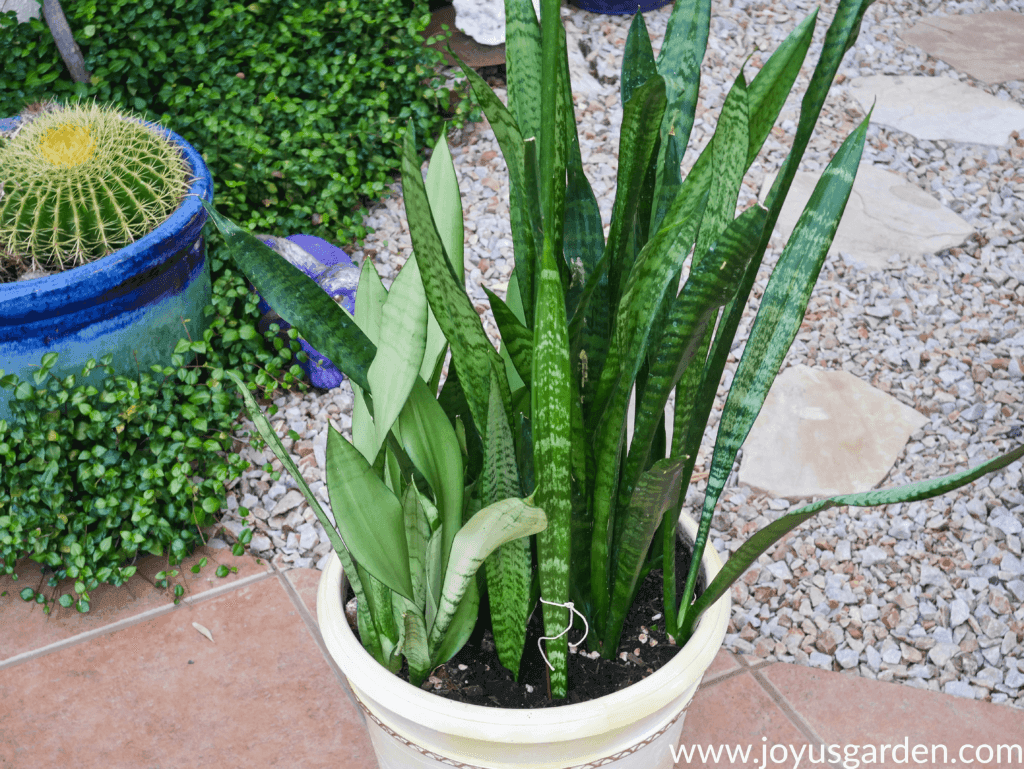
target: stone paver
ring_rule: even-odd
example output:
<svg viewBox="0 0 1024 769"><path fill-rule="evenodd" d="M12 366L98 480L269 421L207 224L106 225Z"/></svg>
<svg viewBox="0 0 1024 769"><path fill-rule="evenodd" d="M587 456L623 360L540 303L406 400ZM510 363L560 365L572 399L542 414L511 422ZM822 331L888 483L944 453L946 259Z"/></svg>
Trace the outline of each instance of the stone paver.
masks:
<svg viewBox="0 0 1024 769"><path fill-rule="evenodd" d="M1011 102L1001 100L983 91L947 77L912 77L878 75L851 80L851 92L866 112L877 99L870 123L901 130L921 139L932 141L938 140L998 146L1006 145L1013 130L1024 134L1024 109Z"/></svg>
<svg viewBox="0 0 1024 769"><path fill-rule="evenodd" d="M797 499L871 490L884 479L910 436L929 421L926 417L845 371L829 371L798 365L787 369L778 376L744 444L739 483L779 498Z"/></svg>
<svg viewBox="0 0 1024 769"><path fill-rule="evenodd" d="M903 40L922 49L935 58L940 59L959 71L966 72L984 83L998 83L1024 79L1024 14L1012 11L995 11L954 16L925 18L914 26L898 33Z"/></svg>
<svg viewBox="0 0 1024 769"><path fill-rule="evenodd" d="M505 44L505 9L504 0L453 0L457 28L465 33L481 44L492 46ZM539 18L539 0L533 0L535 12Z"/></svg>
<svg viewBox="0 0 1024 769"><path fill-rule="evenodd" d="M902 264L907 264L924 254L933 253L960 245L976 231L970 224L919 187L906 181L902 176L861 162L847 207L829 252L832 259L840 252L874 269L891 268L888 259L898 253ZM821 174L797 172L775 228L788 240ZM774 172L766 177L759 196L763 204L775 178Z"/></svg>
<svg viewBox="0 0 1024 769"><path fill-rule="evenodd" d="M457 66L457 61L446 51L449 44L455 55L469 66L475 68L505 64L505 53L504 44L496 45L483 45L456 27L454 7L444 6L431 14L431 22L422 34L424 41L440 35L443 39L428 46L442 53L450 66ZM442 29L446 25L447 30Z"/></svg>

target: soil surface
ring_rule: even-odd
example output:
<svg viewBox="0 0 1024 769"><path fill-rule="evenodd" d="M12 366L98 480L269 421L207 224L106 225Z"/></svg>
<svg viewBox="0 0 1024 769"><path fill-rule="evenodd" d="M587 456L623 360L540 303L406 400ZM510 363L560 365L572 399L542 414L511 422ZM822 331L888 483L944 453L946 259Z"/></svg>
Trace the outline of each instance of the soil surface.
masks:
<svg viewBox="0 0 1024 769"><path fill-rule="evenodd" d="M662 571L658 569L650 572L642 583L636 600L627 616L617 655L611 660L587 657L585 643L569 656L568 673L569 687L566 699L551 700L548 695L547 669L538 648L538 640L543 634L541 612L535 609L528 623L526 644L521 664L519 682L499 663L489 621L489 610L483 607L476 630L464 647L448 662L436 668L421 688L453 701L490 707L525 709L555 707L585 702L613 693L642 680L669 662L681 648L670 643L664 629ZM689 565L690 551L681 545L676 551L676 574L680 589ZM583 623L576 613L569 634L570 644L583 638ZM408 682L408 667L404 664L398 676ZM703 572L698 585L698 593L704 589Z"/></svg>

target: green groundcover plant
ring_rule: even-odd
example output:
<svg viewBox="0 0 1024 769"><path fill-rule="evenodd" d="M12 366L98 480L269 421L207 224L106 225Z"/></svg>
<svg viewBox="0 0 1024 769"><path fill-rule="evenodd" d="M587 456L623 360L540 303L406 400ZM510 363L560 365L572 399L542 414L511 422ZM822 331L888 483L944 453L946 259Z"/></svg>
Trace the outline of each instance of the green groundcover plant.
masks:
<svg viewBox="0 0 1024 769"><path fill-rule="evenodd" d="M0 419L0 573L19 579L15 564L24 557L38 563L50 574L46 584L68 590L52 597L61 606L89 612L91 591L103 582L119 587L136 572L135 558L145 555L167 555L168 568L155 574L155 586L170 590L176 604L186 589L182 583L169 584L180 572L173 568L205 541L203 532L216 524L216 513L223 509L228 485L240 478L248 463L233 448L232 429L240 413L241 399L235 389L222 387L225 368L243 377L269 400L282 386L301 391L307 390L299 364L306 359L293 328L279 334L275 323L264 336L257 329L257 296L247 290L243 278L228 267L215 283L211 303L204 310L210 322L201 339L181 338L171 356L171 366L155 366L134 376L116 375L109 356L87 362L80 373L59 377L51 370L58 362L58 353L44 354L38 370L25 380L0 370L0 388L11 393L11 420ZM20 597L51 607L48 593L36 583L19 591ZM231 551L240 556L254 533L246 526ZM93 385L86 378L95 369L106 375ZM236 567L218 565L216 575L225 576ZM265 446L257 435L249 441L259 451ZM190 569L198 574L206 559Z"/></svg>
<svg viewBox="0 0 1024 769"><path fill-rule="evenodd" d="M357 596L361 643L392 672L407 658L413 684L454 654L473 629L479 597L474 571L489 596L494 637L501 662L517 675L528 618L542 596L551 696L567 696L567 627L574 607L591 627L586 646L611 659L642 576L657 565L663 569L665 622L672 638L685 644L702 614L772 543L825 508L918 501L956 489L1023 456L1024 445L969 470L892 489L834 496L793 510L749 537L697 598L694 589L718 496L802 321L809 298L850 195L871 113L844 142L826 167L769 279L723 409L690 569L680 589L673 569L676 523L723 370L772 231L842 57L853 44L870 0L840 0L803 102L793 146L765 202L734 216L741 182L778 117L811 42L817 10L802 21L748 84L741 70L727 95L714 136L683 181L679 165L691 131L710 20L710 0L677 0L657 61L641 14L635 15L626 43L621 82L623 106L617 184L609 235L605 240L597 202L582 170L558 0L544 0L539 24L529 0L506 0L508 109L467 66L462 67L493 129L509 169L515 266L505 302L487 291L501 337L500 353L491 345L464 287L462 214L455 170L442 136L423 179L411 125L406 134L401 178L413 250L388 292L368 261L363 264L354 318L316 289L307 277L207 205L239 268L288 322L350 378L354 388L353 444L329 431L326 480L338 531L305 487L306 498L327 529ZM252 418L301 487L301 477L252 400L243 390ZM627 409L636 388L633 440L626 451ZM664 413L674 390L673 439L667 446ZM451 369L439 393L441 364L450 345ZM677 288L692 249L687 282Z"/></svg>

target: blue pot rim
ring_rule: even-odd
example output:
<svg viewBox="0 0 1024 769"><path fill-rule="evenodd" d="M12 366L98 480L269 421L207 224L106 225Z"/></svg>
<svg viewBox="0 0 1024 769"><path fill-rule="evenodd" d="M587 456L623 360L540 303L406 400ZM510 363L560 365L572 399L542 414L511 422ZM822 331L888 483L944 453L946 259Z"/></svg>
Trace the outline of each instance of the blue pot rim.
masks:
<svg viewBox="0 0 1024 769"><path fill-rule="evenodd" d="M177 241L193 242L198 239L207 218L206 212L196 195L211 203L213 199L213 179L200 154L181 136L157 124L138 120L178 145L195 178L181 204L168 218L153 230L135 241L110 254L83 265L55 274L30 280L0 284L0 319L24 320L26 301L43 312L93 302L124 283L126 275L140 275L156 267L167 257L162 244Z"/></svg>
<svg viewBox="0 0 1024 769"><path fill-rule="evenodd" d="M638 7L641 13L645 13L660 9L674 0L570 0L574 5L585 11L608 15L633 15L637 13Z"/></svg>

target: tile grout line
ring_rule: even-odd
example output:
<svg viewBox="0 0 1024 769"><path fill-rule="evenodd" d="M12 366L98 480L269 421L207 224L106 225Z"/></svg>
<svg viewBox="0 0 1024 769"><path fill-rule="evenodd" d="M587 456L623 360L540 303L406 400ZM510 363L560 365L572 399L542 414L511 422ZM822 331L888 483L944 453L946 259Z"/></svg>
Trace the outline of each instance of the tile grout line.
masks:
<svg viewBox="0 0 1024 769"><path fill-rule="evenodd" d="M807 738L816 745L824 746L828 744L792 705L789 701L763 674L761 670L777 662L768 662L767 664L752 667L750 671L752 676L792 724ZM830 766L840 767L840 763L826 762Z"/></svg>
<svg viewBox="0 0 1024 769"><path fill-rule="evenodd" d="M191 598L182 599L182 605L176 606L171 604L150 609L139 614L92 630L86 631L39 648L24 652L4 660L0 660L0 671L14 667L21 663L47 656L52 653L81 644L102 636L112 634L157 617L216 598L234 589L252 584L273 576L272 570L263 573L249 576L228 584L212 588Z"/></svg>
<svg viewBox="0 0 1024 769"><path fill-rule="evenodd" d="M312 616L310 612L283 570L279 570L272 564L280 582L289 598L298 610L299 614L331 670L353 705L361 723L366 727L366 722L363 710L356 699L345 676L327 648L316 618Z"/></svg>
<svg viewBox="0 0 1024 769"><path fill-rule="evenodd" d="M773 663L763 660L753 665L742 659L741 655L729 651L730 654L737 663L737 668L719 673L707 680L702 680L697 691L712 687L724 681L729 680L743 674L758 670Z"/></svg>

